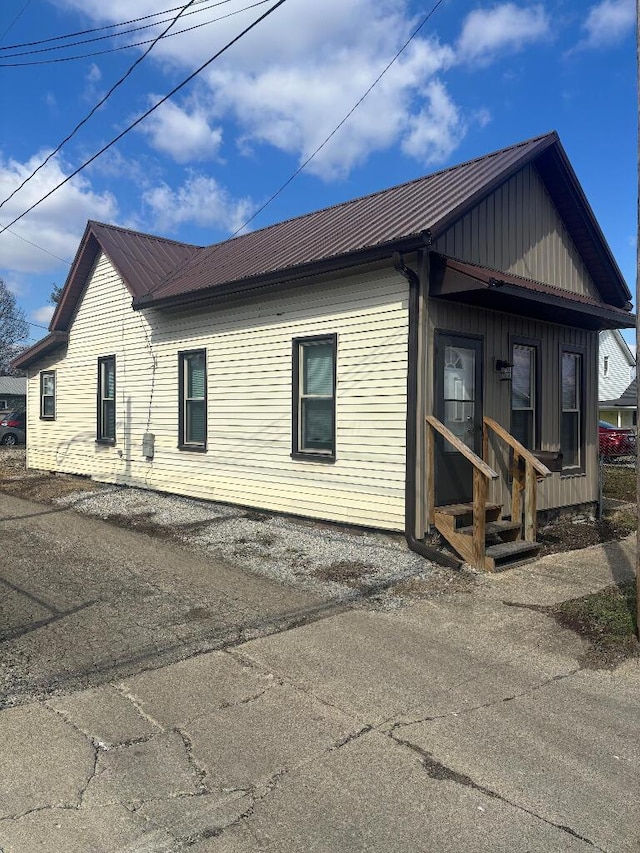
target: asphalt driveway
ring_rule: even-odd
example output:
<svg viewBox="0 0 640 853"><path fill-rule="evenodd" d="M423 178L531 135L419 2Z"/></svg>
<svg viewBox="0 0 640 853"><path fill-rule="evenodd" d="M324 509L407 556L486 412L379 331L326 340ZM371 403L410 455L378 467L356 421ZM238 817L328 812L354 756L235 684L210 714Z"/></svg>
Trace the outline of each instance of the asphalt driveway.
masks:
<svg viewBox="0 0 640 853"><path fill-rule="evenodd" d="M471 590L414 602L390 611L347 606L202 557L178 545L64 511L0 495L4 545L1 661L3 708L0 712L0 849L5 853L29 853L41 849L67 853L251 853L452 851L637 853L640 841L638 720L640 669L637 658L607 672L582 668L584 641L535 608L576 596L630 575L636 556L631 541L548 558L482 581Z"/></svg>

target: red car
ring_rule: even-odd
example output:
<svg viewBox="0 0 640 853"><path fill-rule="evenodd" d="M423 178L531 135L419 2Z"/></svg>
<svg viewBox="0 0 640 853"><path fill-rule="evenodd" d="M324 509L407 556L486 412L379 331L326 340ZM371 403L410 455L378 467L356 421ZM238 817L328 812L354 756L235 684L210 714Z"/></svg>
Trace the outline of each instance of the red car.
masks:
<svg viewBox="0 0 640 853"><path fill-rule="evenodd" d="M604 421L599 421L599 449L600 455L606 459L624 456L635 456L636 452L636 436L634 431L630 429L619 428Z"/></svg>

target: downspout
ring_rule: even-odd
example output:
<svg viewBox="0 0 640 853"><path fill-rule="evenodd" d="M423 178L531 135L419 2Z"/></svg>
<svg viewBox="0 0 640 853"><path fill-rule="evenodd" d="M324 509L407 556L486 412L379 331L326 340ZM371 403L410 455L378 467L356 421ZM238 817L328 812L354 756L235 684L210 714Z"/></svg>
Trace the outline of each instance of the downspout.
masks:
<svg viewBox="0 0 640 853"><path fill-rule="evenodd" d="M460 569L461 562L432 546L426 544L415 537L416 501L417 407L418 403L418 364L419 324L419 295L420 283L417 273L405 265L402 255L398 252L393 253L393 262L395 270L407 279L409 286L408 349L407 382L406 447L405 474L405 537L410 550L431 561L450 568Z"/></svg>

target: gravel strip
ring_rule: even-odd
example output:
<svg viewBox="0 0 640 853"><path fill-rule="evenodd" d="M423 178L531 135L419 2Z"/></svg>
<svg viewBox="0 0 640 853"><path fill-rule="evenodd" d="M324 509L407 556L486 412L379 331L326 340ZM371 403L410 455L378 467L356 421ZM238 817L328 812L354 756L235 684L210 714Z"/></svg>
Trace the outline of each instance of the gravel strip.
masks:
<svg viewBox="0 0 640 853"><path fill-rule="evenodd" d="M371 531L351 530L328 524L272 515L266 512L202 501L129 487L106 486L95 492L75 492L56 499L57 504L156 535L172 535L190 547L284 584L316 592L331 600L359 602L379 608L394 609L407 603L405 597L393 593L393 586L409 579L418 579L427 584L435 582L440 593L453 582L458 587L461 573L442 569L408 550L404 537Z"/></svg>

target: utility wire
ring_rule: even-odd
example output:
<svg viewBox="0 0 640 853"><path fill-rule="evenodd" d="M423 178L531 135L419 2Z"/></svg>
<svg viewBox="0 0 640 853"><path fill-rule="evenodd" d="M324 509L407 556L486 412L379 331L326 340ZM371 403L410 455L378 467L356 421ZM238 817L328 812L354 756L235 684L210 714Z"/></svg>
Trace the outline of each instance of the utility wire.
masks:
<svg viewBox="0 0 640 853"><path fill-rule="evenodd" d="M19 19L24 13L30 4L31 4L32 0L26 0L19 12L17 13L0 36L1 41L13 27ZM1 49L7 49L5 48L0 48Z"/></svg>
<svg viewBox="0 0 640 853"><path fill-rule="evenodd" d="M257 216L283 192L286 188L306 167L328 143L358 108L380 81L387 72L396 62L408 46L419 33L433 15L445 0L438 0L427 15L423 18L421 22L355 104L337 125L313 152L261 206L232 234L232 238L236 236L250 224Z"/></svg>
<svg viewBox="0 0 640 853"><path fill-rule="evenodd" d="M2 55L3 60L4 59L62 50L89 43L111 39L148 29L156 27L171 20L176 19L167 18L147 24L141 26L123 30L118 32L75 41L67 44L57 45ZM185 17L190 15L199 14L212 8L232 2L232 0L221 0L202 9L194 9L182 16ZM205 0L199 0L200 4Z"/></svg>
<svg viewBox="0 0 640 853"><path fill-rule="evenodd" d="M10 50L25 47L37 46L37 45L50 43L54 41L73 38L93 33L126 26L176 11L182 7L178 6L163 11L150 14L126 21L83 30L29 42L19 43L0 47L0 50ZM195 0L195 4L202 4L208 0ZM222 0L222 2L231 2L231 0ZM27 5L32 1L28 0ZM221 3L217 3L216 5L221 5Z"/></svg>
<svg viewBox="0 0 640 853"><path fill-rule="evenodd" d="M6 231L22 241L60 261L70 267L72 265L70 261L55 254L49 250L30 240L7 227Z"/></svg>
<svg viewBox="0 0 640 853"><path fill-rule="evenodd" d="M51 59L46 59L12 63L0 62L0 68L24 67L37 66L66 62L95 57L143 46L155 40L149 39L119 46L113 48L65 57L58 57ZM254 3L218 17L162 36L163 39L189 32L236 15L248 10L264 4L270 0L259 0Z"/></svg>
<svg viewBox="0 0 640 853"><path fill-rule="evenodd" d="M37 201L6 225L0 228L0 234L12 226L38 206L115 144L198 75L250 31L269 16L278 8L286 2L286 0L278 0L270 8L249 25L180 83L148 110L139 117L91 157Z"/></svg>
<svg viewBox="0 0 640 853"><path fill-rule="evenodd" d="M239 235L256 217L266 209L307 166L327 144L358 108L387 72L391 68L445 0L438 0L412 33L355 104L313 152L257 210L236 229L228 239L232 239ZM189 259L186 259L183 263L169 273L165 275L156 293L160 292L164 283L189 265ZM208 254L199 261L190 266L190 271L194 270L210 259L217 247L213 246L213 252Z"/></svg>
<svg viewBox="0 0 640 853"><path fill-rule="evenodd" d="M24 187L62 148L89 120L117 89L131 74L138 65L143 61L163 35L169 30L187 8L193 4L196 0L190 0L172 20L162 33L157 36L148 48L129 68L123 76L119 79L90 111L41 163L0 203L0 209Z"/></svg>

